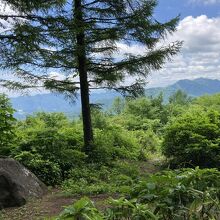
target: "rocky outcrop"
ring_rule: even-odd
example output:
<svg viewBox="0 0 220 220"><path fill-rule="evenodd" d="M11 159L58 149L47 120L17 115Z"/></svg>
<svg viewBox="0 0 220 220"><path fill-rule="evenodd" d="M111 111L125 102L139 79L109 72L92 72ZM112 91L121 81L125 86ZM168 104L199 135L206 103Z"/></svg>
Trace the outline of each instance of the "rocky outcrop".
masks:
<svg viewBox="0 0 220 220"><path fill-rule="evenodd" d="M0 209L8 207L20 206L24 205L29 198L39 198L43 196L47 191L47 187L32 173L22 165L18 162L12 159L6 158L0 158Z"/></svg>

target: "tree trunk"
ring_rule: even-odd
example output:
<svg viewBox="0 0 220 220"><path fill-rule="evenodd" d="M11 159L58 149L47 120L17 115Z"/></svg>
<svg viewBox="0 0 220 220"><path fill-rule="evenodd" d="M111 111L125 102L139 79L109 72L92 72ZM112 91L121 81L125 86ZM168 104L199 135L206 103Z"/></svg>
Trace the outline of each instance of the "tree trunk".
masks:
<svg viewBox="0 0 220 220"><path fill-rule="evenodd" d="M80 82L81 103L82 109L83 126L84 136L84 149L85 153L90 154L93 149L92 150L93 135L91 117L89 94L89 89L87 72L86 63L86 54L85 35L83 27L83 19L82 4L81 0L75 0L75 11L76 25L78 25L76 39L77 37L77 53L78 67Z"/></svg>

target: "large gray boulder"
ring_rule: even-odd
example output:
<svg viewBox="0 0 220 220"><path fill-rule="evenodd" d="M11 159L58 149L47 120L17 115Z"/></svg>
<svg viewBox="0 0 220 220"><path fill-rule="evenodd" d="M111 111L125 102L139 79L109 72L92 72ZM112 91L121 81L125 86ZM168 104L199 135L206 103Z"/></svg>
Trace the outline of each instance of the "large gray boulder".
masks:
<svg viewBox="0 0 220 220"><path fill-rule="evenodd" d="M21 206L25 204L28 199L33 198L41 198L47 191L47 187L32 173L18 162L13 159L5 158L0 158L0 209L4 208L9 207Z"/></svg>

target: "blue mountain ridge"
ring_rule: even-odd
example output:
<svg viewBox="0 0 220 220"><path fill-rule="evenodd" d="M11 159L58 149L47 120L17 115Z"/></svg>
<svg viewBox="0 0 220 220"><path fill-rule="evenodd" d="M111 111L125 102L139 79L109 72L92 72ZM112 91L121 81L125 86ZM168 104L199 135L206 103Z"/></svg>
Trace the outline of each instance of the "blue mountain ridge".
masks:
<svg viewBox="0 0 220 220"><path fill-rule="evenodd" d="M16 109L15 117L20 118L25 118L26 115L32 114L39 111L52 112L63 112L71 117L75 117L79 115L81 107L80 98L76 99L74 103L72 103L66 99L63 95L57 94L47 93L49 94L40 94L32 96L22 96L11 98L11 101L14 109ZM172 85L165 87L150 88L145 90L147 96L156 96L162 92L165 100L168 100L169 96L176 92L177 90L181 90L185 92L190 96L195 97L201 96L207 94L214 94L220 92L220 80L203 78L199 78L194 80L186 80L188 79L178 81ZM110 107L112 103L115 98L121 95L117 93L112 91L104 91L91 93L91 103L102 104L105 109Z"/></svg>

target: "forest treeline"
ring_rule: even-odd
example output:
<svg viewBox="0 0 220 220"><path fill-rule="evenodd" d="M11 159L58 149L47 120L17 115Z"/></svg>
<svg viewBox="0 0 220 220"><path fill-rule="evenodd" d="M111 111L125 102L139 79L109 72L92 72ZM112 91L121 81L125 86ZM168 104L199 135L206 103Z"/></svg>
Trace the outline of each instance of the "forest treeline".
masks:
<svg viewBox="0 0 220 220"><path fill-rule="evenodd" d="M218 219L219 215L220 175L219 171L220 165L220 94L195 98L188 97L184 92L178 91L169 98L169 103L164 103L162 94L156 97L142 97L134 99L128 99L116 98L110 109L103 111L100 105L92 105L92 122L94 129L94 149L88 157L83 150L83 143L82 122L81 118L73 120L68 119L63 113L53 113L39 112L29 116L24 120L16 120L13 116L14 111L7 97L3 95L0 96L0 103L1 107L0 114L0 155L13 157L28 168L47 185L60 187L65 194L87 195L105 193L116 193L126 196L118 200L111 200L108 210L104 212L95 208L93 203L87 198L82 199L68 209L65 213L60 215L59 219L68 219L72 214L94 216L90 219L122 219L127 216L127 219L176 219L170 217L180 216L188 219ZM161 173L150 174L138 168L140 163L147 163L152 160L160 164ZM79 205L82 209L77 211Z"/></svg>

